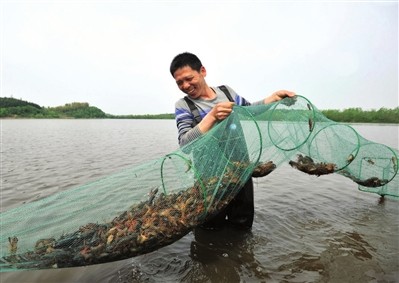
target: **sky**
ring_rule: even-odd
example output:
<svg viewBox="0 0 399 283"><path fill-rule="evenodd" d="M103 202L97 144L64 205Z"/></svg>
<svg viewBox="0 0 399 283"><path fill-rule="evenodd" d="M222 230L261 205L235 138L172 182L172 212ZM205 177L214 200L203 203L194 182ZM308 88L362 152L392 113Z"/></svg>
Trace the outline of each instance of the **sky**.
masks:
<svg viewBox="0 0 399 283"><path fill-rule="evenodd" d="M52 107L74 102L87 102L109 114L120 115L174 113L174 103L183 96L169 72L170 63L177 54L187 51L196 54L201 60L207 71L207 83L211 86L226 84L246 99L253 102L260 100L279 89L287 89L307 98L319 109L344 109L358 107L366 110L398 107L398 1L165 1L94 1L56 1L38 1L0 0L1 48L0 59L1 73L0 96L21 99L46 107Z"/></svg>

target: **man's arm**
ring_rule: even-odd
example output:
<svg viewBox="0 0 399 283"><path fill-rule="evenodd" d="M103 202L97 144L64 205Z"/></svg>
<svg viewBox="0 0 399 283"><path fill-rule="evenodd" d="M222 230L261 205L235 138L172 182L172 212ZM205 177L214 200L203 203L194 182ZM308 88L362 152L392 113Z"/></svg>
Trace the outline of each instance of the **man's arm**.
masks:
<svg viewBox="0 0 399 283"><path fill-rule="evenodd" d="M178 131L178 142L180 147L185 145L194 140L202 135L201 131L199 130L198 125L194 127L192 127L194 121L194 117L190 110L185 108L181 105L180 106L178 102L175 107L175 116L176 124Z"/></svg>
<svg viewBox="0 0 399 283"><path fill-rule="evenodd" d="M267 104L279 101L287 97L292 97L296 95L295 93L290 91L284 90L280 90L275 92L274 93L267 97L263 100L264 104Z"/></svg>
<svg viewBox="0 0 399 283"><path fill-rule="evenodd" d="M203 134L207 132L218 122L223 120L229 116L232 111L234 104L233 102L222 102L217 104L212 108L212 109L202 120L198 125L199 129L201 132Z"/></svg>

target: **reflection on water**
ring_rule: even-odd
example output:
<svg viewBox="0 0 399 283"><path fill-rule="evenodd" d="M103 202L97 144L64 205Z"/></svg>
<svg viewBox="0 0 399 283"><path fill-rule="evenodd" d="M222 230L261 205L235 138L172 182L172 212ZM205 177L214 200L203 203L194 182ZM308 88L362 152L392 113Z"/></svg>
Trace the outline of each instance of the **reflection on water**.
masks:
<svg viewBox="0 0 399 283"><path fill-rule="evenodd" d="M224 282L399 282L399 226L398 222L399 202L388 198L381 202L378 195L358 191L356 183L336 174L318 177L306 175L286 165L278 168L271 174L255 181L255 217L253 229L249 232L234 231L227 227L220 231L197 231L190 233L173 244L148 254L121 261L86 267L55 270L25 271L0 274L0 282ZM119 171L123 168L144 162L171 152L177 148L175 121L154 120L3 120L2 125L2 210L11 208ZM365 138L392 146L398 145L398 126L388 126L354 125Z"/></svg>
<svg viewBox="0 0 399 283"><path fill-rule="evenodd" d="M372 251L373 249L357 232L347 232L343 235L335 237L328 241L328 247L320 255L296 254L290 255L292 261L282 265L277 269L281 272L290 272L284 276L285 279L294 278L302 278L307 281L314 282L314 281L325 282L344 282L350 278L354 282L360 282L366 279L366 272L371 269L381 274L382 270L376 263L371 260L372 256L368 250ZM350 277L346 273L350 273Z"/></svg>
<svg viewBox="0 0 399 283"><path fill-rule="evenodd" d="M238 231L230 227L226 227L217 231L197 229L187 237L191 238L190 249L186 251L187 255L182 258L177 254L174 255L160 250L157 257L151 257L149 262L144 259L145 265L142 260L138 260L129 268L125 268L121 270L117 280L113 277L109 282L158 282L167 276L168 278L175 277L176 281L181 282L236 282L252 280L258 282L270 279L269 275L264 271L262 265L255 257L254 251L255 243L251 232Z"/></svg>
<svg viewBox="0 0 399 283"><path fill-rule="evenodd" d="M268 278L268 274L263 271L262 264L258 262L254 255L254 246L253 236L251 232L240 231L230 227L225 227L218 231L209 231L197 228L194 232L194 241L192 241L190 250L192 259L200 263L203 269L203 273L207 277L204 279L222 282L238 282L249 276L259 280ZM197 277L193 276L186 281L191 283ZM190 272L195 275L195 271Z"/></svg>

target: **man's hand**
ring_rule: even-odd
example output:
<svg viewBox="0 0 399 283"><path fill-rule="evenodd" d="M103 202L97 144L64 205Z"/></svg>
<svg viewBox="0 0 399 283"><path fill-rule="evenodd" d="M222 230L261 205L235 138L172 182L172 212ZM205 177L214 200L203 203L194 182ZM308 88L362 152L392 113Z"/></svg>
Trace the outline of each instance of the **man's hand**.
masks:
<svg viewBox="0 0 399 283"><path fill-rule="evenodd" d="M236 105L232 102L223 102L216 104L212 109L204 118L198 125L201 132L204 133L210 130L218 121L222 121L223 120L229 116L233 110L233 106Z"/></svg>
<svg viewBox="0 0 399 283"><path fill-rule="evenodd" d="M234 103L232 102L223 102L216 104L208 114L209 115L214 116L212 117L216 120L214 121L219 121L223 120L229 116L233 110Z"/></svg>
<svg viewBox="0 0 399 283"><path fill-rule="evenodd" d="M264 99L264 103L266 104L276 102L281 100L287 97L294 97L296 94L293 92L286 90L280 90L278 91L277 91L272 94Z"/></svg>

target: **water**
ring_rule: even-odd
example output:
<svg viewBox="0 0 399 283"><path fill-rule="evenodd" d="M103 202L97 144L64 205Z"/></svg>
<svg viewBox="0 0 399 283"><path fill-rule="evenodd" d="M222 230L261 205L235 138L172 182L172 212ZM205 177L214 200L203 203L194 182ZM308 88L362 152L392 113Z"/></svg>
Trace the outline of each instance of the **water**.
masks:
<svg viewBox="0 0 399 283"><path fill-rule="evenodd" d="M381 203L378 195L358 191L356 184L338 174L319 177L309 176L284 164L267 177L255 180L255 197L256 213L253 230L249 233L226 230L193 234L189 234L173 244L148 254L117 262L85 267L54 270L21 271L0 274L0 282L20 283L25 282L399 282L399 202L390 198ZM127 166L138 165L171 152L177 148L177 131L173 120L1 120L1 127L1 212L6 210L97 179L119 171ZM398 149L398 126L386 125L360 125L352 125L362 136Z"/></svg>

